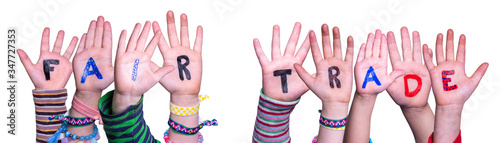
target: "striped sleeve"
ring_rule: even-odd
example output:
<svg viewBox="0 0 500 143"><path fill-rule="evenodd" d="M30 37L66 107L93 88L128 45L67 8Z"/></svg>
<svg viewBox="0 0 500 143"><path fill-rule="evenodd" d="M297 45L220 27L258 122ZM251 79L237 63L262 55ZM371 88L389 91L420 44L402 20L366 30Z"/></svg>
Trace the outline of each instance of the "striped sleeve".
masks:
<svg viewBox="0 0 500 143"><path fill-rule="evenodd" d="M299 101L299 99L294 101L288 102L279 101L271 98L263 94L262 89L259 100L258 109L253 136L253 143L271 142L288 143L292 140L289 135L289 120L290 114L296 105Z"/></svg>
<svg viewBox="0 0 500 143"><path fill-rule="evenodd" d="M57 132L63 122L58 120L51 121L47 118L53 115L65 114L67 111L66 105L65 105L67 97L67 89L59 89L57 90L32 90L33 97L35 105L36 123L36 142L41 143L46 143L48 138Z"/></svg>
<svg viewBox="0 0 500 143"><path fill-rule="evenodd" d="M132 143L139 143L137 142L146 143L159 143L159 141L154 138L150 132L150 130L145 121L143 117L143 109L142 111L143 103L143 98L136 104L129 106L123 113L113 115L111 114L112 110L111 110L113 95L114 91L110 91L103 96L99 101L99 109L103 122L104 130L109 142Z"/></svg>

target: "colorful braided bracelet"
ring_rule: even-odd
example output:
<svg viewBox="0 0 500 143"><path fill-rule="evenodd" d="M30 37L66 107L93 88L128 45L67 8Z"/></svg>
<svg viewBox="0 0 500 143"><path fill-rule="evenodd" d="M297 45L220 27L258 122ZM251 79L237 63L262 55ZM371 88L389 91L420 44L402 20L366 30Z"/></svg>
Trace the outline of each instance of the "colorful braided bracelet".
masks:
<svg viewBox="0 0 500 143"><path fill-rule="evenodd" d="M211 120L213 121L207 120L204 121L196 127L195 128L191 128L185 127L185 126L181 124L176 122L170 118L169 119L168 124L171 129L175 132L186 135L194 135L198 133L200 129L201 129L205 126L218 126L218 123L216 119Z"/></svg>
<svg viewBox="0 0 500 143"><path fill-rule="evenodd" d="M329 129L340 130L344 130L346 125L347 119L348 117L346 116L345 118L338 120L329 119L324 117L325 116L320 115L320 117L319 121L320 125L324 127ZM321 110L318 111L321 113Z"/></svg>
<svg viewBox="0 0 500 143"><path fill-rule="evenodd" d="M60 120L65 122L68 126L77 127L81 127L86 126L92 124L94 124L95 121L96 120L88 117L77 117L67 116L63 114L60 115L53 115L50 117L49 118L50 121L56 120Z"/></svg>

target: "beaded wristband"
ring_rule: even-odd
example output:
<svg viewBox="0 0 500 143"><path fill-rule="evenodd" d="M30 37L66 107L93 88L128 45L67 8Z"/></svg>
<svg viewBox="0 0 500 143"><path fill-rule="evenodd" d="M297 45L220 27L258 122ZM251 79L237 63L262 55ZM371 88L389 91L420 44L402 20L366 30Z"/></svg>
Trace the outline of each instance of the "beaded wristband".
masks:
<svg viewBox="0 0 500 143"><path fill-rule="evenodd" d="M172 103L170 103L170 112L176 115L183 116L188 116L193 115L197 113L198 113L200 104L199 104L200 102L209 98L209 96L205 96L199 95L199 101L197 105L192 107L181 107L176 105Z"/></svg>
<svg viewBox="0 0 500 143"><path fill-rule="evenodd" d="M97 125L94 124L94 128L92 133L86 136L78 136L75 134L73 134L69 131L68 131L66 127L67 125L68 124L64 123L60 126L62 127L53 135L47 139L47 142L50 143L57 143L58 139L62 139L61 140L62 143L66 143L70 141L69 140L67 137L69 137L74 141L78 139L82 141L89 141L92 143L97 143L97 141L100 137L98 133L98 130Z"/></svg>
<svg viewBox="0 0 500 143"><path fill-rule="evenodd" d="M167 143L174 143L170 141L169 135L168 131L169 133L169 129L167 129L164 134L164 141ZM198 135L198 142L196 143L201 143L205 140L204 139L201 133Z"/></svg>
<svg viewBox="0 0 500 143"><path fill-rule="evenodd" d="M211 120L213 121L207 120L204 121L196 127L195 128L191 128L185 127L185 126L181 124L176 122L170 118L169 119L168 124L173 131L181 134L188 135L194 135L198 133L200 129L201 129L205 126L218 126L218 123L216 119Z"/></svg>
<svg viewBox="0 0 500 143"><path fill-rule="evenodd" d="M320 115L320 117L319 121L320 125L324 127L329 129L340 130L344 130L345 128L346 122L348 117L346 116L345 118L338 120L329 119L324 117L325 116ZM321 114L321 109L320 112Z"/></svg>

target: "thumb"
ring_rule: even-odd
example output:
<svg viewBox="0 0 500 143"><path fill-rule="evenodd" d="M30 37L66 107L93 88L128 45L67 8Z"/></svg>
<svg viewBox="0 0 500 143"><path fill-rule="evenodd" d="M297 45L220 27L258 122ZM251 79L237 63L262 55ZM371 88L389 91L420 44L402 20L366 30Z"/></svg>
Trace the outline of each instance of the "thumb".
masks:
<svg viewBox="0 0 500 143"><path fill-rule="evenodd" d="M489 64L488 63L484 63L480 65L471 77L473 81L474 81L476 85L479 84L480 81L484 75L486 71L489 66Z"/></svg>
<svg viewBox="0 0 500 143"><path fill-rule="evenodd" d="M157 81L161 80L163 77L174 70L174 67L170 65L167 65L169 66L159 68L159 69L154 72L154 76L156 80Z"/></svg>
<svg viewBox="0 0 500 143"><path fill-rule="evenodd" d="M294 67L297 72L299 76L308 87L312 87L312 86L314 79L302 66L296 63L295 65L294 63Z"/></svg>
<svg viewBox="0 0 500 143"><path fill-rule="evenodd" d="M393 83L397 78L406 74L404 70L398 69L397 70L393 70L388 76L389 76L389 80L386 82L389 82L389 84Z"/></svg>
<svg viewBox="0 0 500 143"><path fill-rule="evenodd" d="M28 70L28 72L32 70L33 65L30 59L27 55L22 49L18 49L17 52L21 61L21 62L24 66L26 70L27 72Z"/></svg>

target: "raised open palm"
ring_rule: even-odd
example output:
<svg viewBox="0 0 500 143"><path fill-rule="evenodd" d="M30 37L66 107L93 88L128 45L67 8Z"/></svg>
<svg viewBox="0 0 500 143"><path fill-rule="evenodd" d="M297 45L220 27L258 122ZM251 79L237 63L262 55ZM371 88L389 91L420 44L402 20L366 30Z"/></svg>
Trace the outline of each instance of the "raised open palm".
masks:
<svg viewBox="0 0 500 143"><path fill-rule="evenodd" d="M112 83L114 79L114 69L112 63L112 34L111 27L109 22L104 20L103 16L99 16L97 22L93 20L90 24L87 33L82 36L81 40L74 58L73 59L73 66L76 86L78 91L101 91L108 87Z"/></svg>
<svg viewBox="0 0 500 143"><path fill-rule="evenodd" d="M387 74L387 59L388 49L386 39L386 37L383 33L382 35L380 30L377 30L375 34L371 33L368 35L367 44L362 44L358 55L357 62L354 69L355 74L356 88L357 86L356 92L362 96L367 95L375 95L387 89L394 81L398 77L404 74L404 70L394 70L389 74Z"/></svg>
<svg viewBox="0 0 500 143"><path fill-rule="evenodd" d="M201 26L197 26L197 32L195 41L192 50L190 44L188 30L188 22L186 13L181 15L180 42L179 41L176 30L174 14L171 10L167 14L167 27L170 46L162 35L159 40L159 48L164 60L163 65L172 65L176 69L160 80L161 85L174 96L179 95L189 95L198 98L198 94L200 90L202 75L202 56L201 56L203 36L203 30ZM156 32L161 30L157 22L153 22L153 30Z"/></svg>
<svg viewBox="0 0 500 143"><path fill-rule="evenodd" d="M401 61L400 55L398 49L395 38L394 33L390 32L387 34L388 40L389 53L393 70L394 69L401 70L405 71L406 75L397 78L387 89L387 91L394 101L399 105L403 107L413 108L416 107L422 107L426 106L431 86L430 76L424 65L422 61L422 57L420 39L419 34L416 30L412 33L413 37L413 47L411 44L409 33L407 27L401 27L401 34L403 57L403 61ZM418 83L420 79L420 88ZM412 77L412 79L408 78L408 77ZM405 80L407 82L405 85ZM405 79L406 76L408 79Z"/></svg>
<svg viewBox="0 0 500 143"><path fill-rule="evenodd" d="M353 67L353 40L351 36L348 37L347 44L347 50L344 61L342 58L341 42L339 29L336 27L332 29L333 37L333 53L332 51L328 26L325 23L322 27L323 47L323 57L321 54L315 33L312 30L309 34L313 58L316 66L316 74L310 75L303 67L298 64L294 64L299 76L313 92L325 103L337 102L338 103L349 103L352 90L353 74L352 65Z"/></svg>
<svg viewBox="0 0 500 143"><path fill-rule="evenodd" d="M280 44L280 30L278 25L273 26L273 30L271 62L268 59L262 49L259 41L257 38L253 41L256 54L262 67L263 89L264 94L274 99L282 101L295 101L309 89L298 75L293 65L297 63L301 65L304 61L310 46L309 37L306 38L299 50L295 53L296 48L300 34L301 28L301 24L297 22L295 25L285 50L284 55L281 55Z"/></svg>
<svg viewBox="0 0 500 143"><path fill-rule="evenodd" d="M61 50L64 38L64 31L59 31L52 51L50 51L49 39L50 35L50 28L45 28L43 32L42 37L40 51L40 55L38 60L36 64L32 64L31 60L24 51L20 49L17 51L21 60L21 61L34 85L36 90L61 89L65 87L73 70L72 69L71 63L69 60L73 53L75 47L78 41L78 37L73 37L68 47L63 55L61 55ZM43 73L45 69L47 74Z"/></svg>
<svg viewBox="0 0 500 143"><path fill-rule="evenodd" d="M446 50L446 58L445 60L443 49L443 35L438 33L436 44L436 58L437 66L434 65L432 61L432 50L429 49L427 45L423 45L424 57L425 63L429 71L432 81L433 92L435 96L437 106L456 105L463 106L466 100L470 97L488 68L488 63L484 63L480 66L477 69L471 77L468 77L465 72L465 51L466 37L462 34L459 39L457 55L455 60L454 51L454 47L453 43L454 39L453 34L454 36L453 30L449 29L447 33Z"/></svg>

